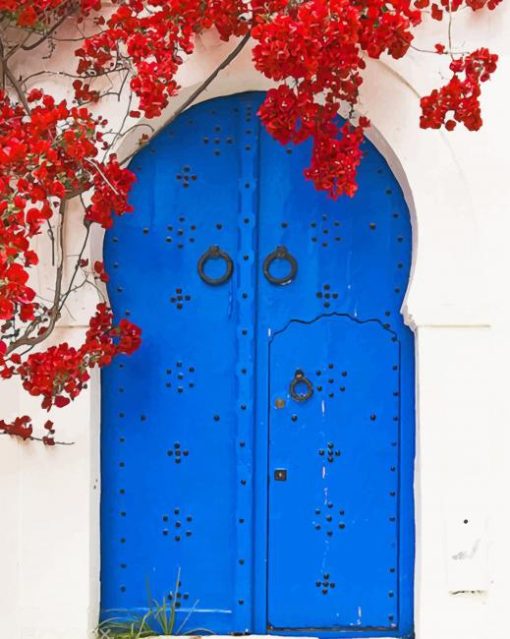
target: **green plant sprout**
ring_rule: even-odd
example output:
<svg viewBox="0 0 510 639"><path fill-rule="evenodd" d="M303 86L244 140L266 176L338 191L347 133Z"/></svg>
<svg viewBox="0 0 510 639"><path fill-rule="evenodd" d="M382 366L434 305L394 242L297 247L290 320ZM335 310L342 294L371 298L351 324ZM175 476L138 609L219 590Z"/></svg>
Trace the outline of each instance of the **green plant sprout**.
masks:
<svg viewBox="0 0 510 639"><path fill-rule="evenodd" d="M180 585L180 568L178 569L173 598L165 597L161 600L154 599L147 583L148 599L148 610L142 615L128 614L128 610L114 609L110 611L119 615L107 618L100 622L97 629L98 639L142 639L149 637L178 635L209 634L214 634L207 629L199 628L184 632L183 629L198 605L198 599L193 605L178 626L176 616L178 605L178 596Z"/></svg>

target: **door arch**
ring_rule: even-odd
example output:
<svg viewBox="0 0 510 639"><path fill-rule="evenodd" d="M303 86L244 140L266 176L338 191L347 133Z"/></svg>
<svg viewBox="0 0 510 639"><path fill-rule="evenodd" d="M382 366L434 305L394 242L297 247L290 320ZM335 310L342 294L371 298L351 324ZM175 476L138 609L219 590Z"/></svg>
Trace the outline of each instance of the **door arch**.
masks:
<svg viewBox="0 0 510 639"><path fill-rule="evenodd" d="M111 275L109 294L116 317L129 316L143 328L143 344L139 352L104 371L102 387L102 608L143 612L147 605L147 583L156 600L171 596L187 629L199 627L218 632L266 632L339 636L405 636L412 632L414 399L413 338L399 315L411 264L411 232L408 212L400 188L382 156L366 141L357 197L333 202L301 177L310 153L307 145L281 147L266 134L255 115L264 94L249 93L206 101L188 110L132 162L138 178L132 198L136 213L121 218L105 238L105 263Z"/></svg>

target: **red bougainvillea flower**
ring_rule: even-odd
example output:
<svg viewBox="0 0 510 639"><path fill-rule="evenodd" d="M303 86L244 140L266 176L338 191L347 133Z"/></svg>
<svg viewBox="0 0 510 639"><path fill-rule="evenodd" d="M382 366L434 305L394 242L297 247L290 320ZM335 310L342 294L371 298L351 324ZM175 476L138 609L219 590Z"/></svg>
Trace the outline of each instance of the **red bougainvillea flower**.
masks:
<svg viewBox="0 0 510 639"><path fill-rule="evenodd" d="M32 421L30 417L25 415L25 416L15 418L12 422L8 422L4 420L0 420L0 430L8 434L19 437L24 440L29 439L32 435L33 432Z"/></svg>
<svg viewBox="0 0 510 639"><path fill-rule="evenodd" d="M305 176L313 181L317 189L324 190L334 199L344 194L352 196L356 190L356 171L362 156L360 145L363 139L362 130L369 124L365 118L359 125L347 125L340 129L335 120L341 103L347 103L352 113L357 103L362 77L361 73L365 66L363 53L378 59L385 52L395 58L402 57L407 51L412 40L411 27L420 22L420 14L409 1L383 2L376 0L360 4L347 0L308 0L298 5L289 5L285 11L265 19L260 16L251 34L258 43L252 51L255 67L269 78L284 83L268 92L259 114L268 131L282 143L298 143L310 137L314 140L311 165L305 172Z"/></svg>
<svg viewBox="0 0 510 639"><path fill-rule="evenodd" d="M141 344L141 330L126 319L122 319L117 326L112 326L113 316L111 310L102 302L97 307L96 313L91 319L82 347L76 348L65 343L51 347L44 351L30 354L25 361L18 366L15 372L20 375L24 387L31 395L43 397L41 406L48 410L53 406L61 408L77 397L90 379L90 370L96 366L101 367L109 364L117 354L132 354Z"/></svg>
<svg viewBox="0 0 510 639"><path fill-rule="evenodd" d="M479 100L481 92L480 83L487 81L496 69L498 56L489 52L487 48L481 48L466 56L455 60L450 65L453 75L449 82L439 89L434 89L430 95L422 98L420 103L422 111L420 122L420 127L438 129L444 125L447 130L453 130L458 123L463 123L471 131L478 130L482 125L481 109Z"/></svg>

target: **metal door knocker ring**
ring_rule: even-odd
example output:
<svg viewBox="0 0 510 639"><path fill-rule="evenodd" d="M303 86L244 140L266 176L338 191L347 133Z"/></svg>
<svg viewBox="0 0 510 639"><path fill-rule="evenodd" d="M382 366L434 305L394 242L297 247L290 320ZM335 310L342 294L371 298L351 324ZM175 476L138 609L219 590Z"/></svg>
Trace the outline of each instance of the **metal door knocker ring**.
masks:
<svg viewBox="0 0 510 639"><path fill-rule="evenodd" d="M297 402L304 402L308 400L312 397L314 391L313 386L311 382L305 375L303 371L298 369L295 373L294 377L290 384L289 389L290 395L293 400ZM296 388L300 385L304 385L307 389L303 392L298 392Z"/></svg>
<svg viewBox="0 0 510 639"><path fill-rule="evenodd" d="M266 257L263 263L263 271L266 278L271 284L283 286L292 282L295 278L297 274L298 266L297 262L293 255L290 254L285 246L277 246L275 250ZM289 263L290 270L284 277L275 277L270 272L271 266L275 260L284 260Z"/></svg>
<svg viewBox="0 0 510 639"><path fill-rule="evenodd" d="M231 278L234 266L231 257L217 245L212 245L200 258L197 265L198 273L201 279L207 284L213 286L218 286L223 284ZM207 275L204 270L206 265L209 260L215 260L220 259L224 260L226 268L224 274L217 278L213 278Z"/></svg>

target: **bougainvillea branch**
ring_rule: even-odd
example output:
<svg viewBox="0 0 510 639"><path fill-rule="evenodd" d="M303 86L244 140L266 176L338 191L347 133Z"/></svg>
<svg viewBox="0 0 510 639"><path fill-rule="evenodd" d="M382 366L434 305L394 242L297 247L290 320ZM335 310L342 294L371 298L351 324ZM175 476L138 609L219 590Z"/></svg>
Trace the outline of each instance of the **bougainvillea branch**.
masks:
<svg viewBox="0 0 510 639"><path fill-rule="evenodd" d="M459 123L473 132L481 127L480 88L496 70L497 56L484 47L461 53L454 51L451 19L462 7L474 11L496 9L498 0L225 0L0 0L0 379L17 379L28 393L40 399L43 410L65 407L87 387L91 369L108 365L115 356L131 354L140 345L141 329L124 319L116 325L100 285L109 279L101 261L90 265L86 257L91 227L111 228L116 216L132 213L128 194L135 178L127 166L132 154L117 159L116 148L127 133L138 135L137 152L190 105L239 54L250 41L254 68L273 83L258 113L269 134L283 144L311 141L311 158L303 176L333 198L356 195L356 171L362 159L361 145L369 120L356 115L367 58L404 58L413 46L414 32L425 19L447 20L445 43L430 46L439 59L449 55L450 80L421 99L421 128L453 130ZM234 40L231 52L193 93L174 110L170 102L180 91L176 75L184 60L194 53L197 36L214 29L224 41ZM78 295L87 286L95 287L100 300L80 346L48 343L71 295ZM51 419L42 424L43 436L35 436L29 415L0 420L0 432L20 438L39 440L50 446L56 443ZM32 275L42 257L37 249L43 237L51 243L53 282L50 300L34 287ZM78 252L69 258L64 231L70 213L81 218L83 233ZM125 110L115 130L102 114L102 105L115 98ZM62 48L75 58L75 68L46 68L46 60ZM59 99L47 89L47 77L57 77L72 98ZM30 74L19 73L25 56L31 56ZM163 116L163 125L155 128L149 121ZM349 114L342 124L336 115ZM34 68L34 60L41 59L40 69Z"/></svg>

